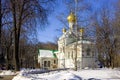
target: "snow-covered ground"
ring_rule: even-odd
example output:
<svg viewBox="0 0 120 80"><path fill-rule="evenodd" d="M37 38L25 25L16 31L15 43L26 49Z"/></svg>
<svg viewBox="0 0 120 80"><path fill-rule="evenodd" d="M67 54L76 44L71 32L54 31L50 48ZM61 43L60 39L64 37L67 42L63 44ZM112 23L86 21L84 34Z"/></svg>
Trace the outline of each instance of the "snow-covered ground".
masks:
<svg viewBox="0 0 120 80"><path fill-rule="evenodd" d="M120 80L120 69L108 69L104 68L102 69L93 69L95 70L91 69L84 69L77 71L69 70L53 71L44 73L44 71L38 69L30 70L21 70L18 75L17 75L11 80ZM0 74L4 74L2 73L0 73Z"/></svg>
<svg viewBox="0 0 120 80"><path fill-rule="evenodd" d="M0 76L13 75L17 75L18 73L19 72L15 72L8 70L2 70L0 74Z"/></svg>

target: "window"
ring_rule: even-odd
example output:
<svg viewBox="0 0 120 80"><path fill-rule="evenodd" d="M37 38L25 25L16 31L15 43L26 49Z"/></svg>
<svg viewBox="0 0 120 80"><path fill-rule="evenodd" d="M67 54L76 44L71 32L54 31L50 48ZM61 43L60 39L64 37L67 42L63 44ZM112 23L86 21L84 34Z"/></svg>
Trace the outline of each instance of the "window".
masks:
<svg viewBox="0 0 120 80"><path fill-rule="evenodd" d="M54 64L56 64L56 60L54 60Z"/></svg>
<svg viewBox="0 0 120 80"><path fill-rule="evenodd" d="M92 52L92 57L94 57L95 56L95 52L93 50Z"/></svg>
<svg viewBox="0 0 120 80"><path fill-rule="evenodd" d="M48 61L48 67L50 67L50 61Z"/></svg>
<svg viewBox="0 0 120 80"><path fill-rule="evenodd" d="M90 48L86 48L88 49L86 50L87 56L90 56Z"/></svg>
<svg viewBox="0 0 120 80"><path fill-rule="evenodd" d="M47 61L44 61L44 67L47 67Z"/></svg>
<svg viewBox="0 0 120 80"><path fill-rule="evenodd" d="M73 58L73 52L72 50L71 58Z"/></svg>
<svg viewBox="0 0 120 80"><path fill-rule="evenodd" d="M63 47L63 53L65 53L65 47Z"/></svg>
<svg viewBox="0 0 120 80"><path fill-rule="evenodd" d="M84 54L82 54L82 57L84 57Z"/></svg>
<svg viewBox="0 0 120 80"><path fill-rule="evenodd" d="M68 58L70 58L70 52L68 52Z"/></svg>
<svg viewBox="0 0 120 80"><path fill-rule="evenodd" d="M50 67L50 61L44 61L44 67Z"/></svg>

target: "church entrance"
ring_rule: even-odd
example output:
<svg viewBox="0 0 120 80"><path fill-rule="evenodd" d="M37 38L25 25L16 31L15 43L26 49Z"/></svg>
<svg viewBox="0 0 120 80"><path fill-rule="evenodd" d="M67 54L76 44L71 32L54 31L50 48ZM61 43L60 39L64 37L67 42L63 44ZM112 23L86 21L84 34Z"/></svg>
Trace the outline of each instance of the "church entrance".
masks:
<svg viewBox="0 0 120 80"><path fill-rule="evenodd" d="M44 69L50 69L50 66L51 62L49 61L44 61L44 63L43 64L45 65L43 65Z"/></svg>

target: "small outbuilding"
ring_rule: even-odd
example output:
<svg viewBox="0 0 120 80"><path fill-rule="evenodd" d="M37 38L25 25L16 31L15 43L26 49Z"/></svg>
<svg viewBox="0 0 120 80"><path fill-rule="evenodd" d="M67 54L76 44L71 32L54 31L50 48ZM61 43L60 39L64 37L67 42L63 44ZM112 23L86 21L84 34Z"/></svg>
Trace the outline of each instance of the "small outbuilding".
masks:
<svg viewBox="0 0 120 80"><path fill-rule="evenodd" d="M38 63L41 69L43 69L52 70L57 69L58 62L56 54L55 55L56 50L47 50L39 49L38 58Z"/></svg>

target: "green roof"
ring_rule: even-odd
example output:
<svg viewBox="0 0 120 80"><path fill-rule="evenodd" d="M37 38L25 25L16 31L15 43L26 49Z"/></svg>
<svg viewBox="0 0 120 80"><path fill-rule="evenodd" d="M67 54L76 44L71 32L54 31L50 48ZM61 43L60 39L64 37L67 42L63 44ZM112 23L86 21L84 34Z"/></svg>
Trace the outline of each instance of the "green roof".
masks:
<svg viewBox="0 0 120 80"><path fill-rule="evenodd" d="M54 58L57 58L57 55L54 53L57 52L58 50L47 50L47 49L39 49L39 56L41 54L42 56L49 56L49 53L46 52L45 54L45 51L51 51L52 52ZM44 51L44 52L43 52L44 54L42 54L40 53L40 51ZM47 53L47 54L46 53ZM51 53L50 54L51 54Z"/></svg>

